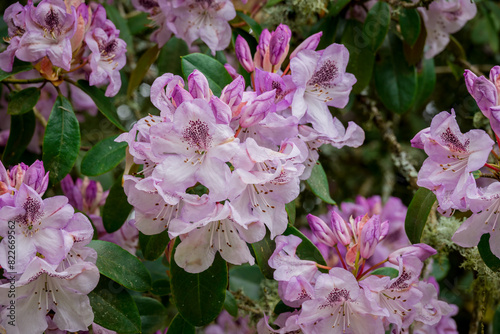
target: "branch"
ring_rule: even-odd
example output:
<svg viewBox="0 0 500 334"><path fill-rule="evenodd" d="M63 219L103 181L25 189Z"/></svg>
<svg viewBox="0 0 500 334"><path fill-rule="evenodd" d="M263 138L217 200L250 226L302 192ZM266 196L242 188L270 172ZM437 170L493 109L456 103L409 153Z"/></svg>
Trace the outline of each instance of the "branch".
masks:
<svg viewBox="0 0 500 334"><path fill-rule="evenodd" d="M360 99L366 106L369 113L373 120L376 127L380 130L383 139L391 152L391 157L395 165L400 171L412 188L415 190L419 188L417 184L417 172L412 163L408 160L406 152L402 150L401 146L396 137L390 125L385 121L376 105L376 102L364 96L360 97Z"/></svg>
<svg viewBox="0 0 500 334"><path fill-rule="evenodd" d="M22 84L39 83L47 81L47 79L43 78L24 79L8 79L8 78L1 81L3 83Z"/></svg>

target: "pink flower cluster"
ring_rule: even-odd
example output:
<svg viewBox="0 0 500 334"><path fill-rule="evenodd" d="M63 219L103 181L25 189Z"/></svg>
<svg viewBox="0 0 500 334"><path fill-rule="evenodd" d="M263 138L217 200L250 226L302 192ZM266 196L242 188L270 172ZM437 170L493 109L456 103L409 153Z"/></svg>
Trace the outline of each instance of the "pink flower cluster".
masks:
<svg viewBox="0 0 500 334"><path fill-rule="evenodd" d="M56 84L60 81L60 74L78 75L82 70L88 78L90 85L101 85L109 82L106 92L106 96L115 96L120 89L121 81L119 71L126 63L126 44L119 36L119 32L111 21L107 19L104 7L97 5L88 6L81 0L74 1L52 0L42 0L36 7L31 0L26 6L16 3L7 8L4 14L4 20L7 24L9 35L6 40L9 44L6 50L0 53L0 68L7 72L11 72L15 57L23 61L36 63L35 67L41 75Z"/></svg>
<svg viewBox="0 0 500 334"><path fill-rule="evenodd" d="M302 50L292 60L292 73L279 75L277 63L271 68L272 72L256 69L252 87L246 91L243 76L238 76L223 89L220 97L213 95L203 74L196 70L188 77L188 90L184 89L183 78L168 73L156 79L151 88L151 101L160 111L160 116L149 116L138 121L129 132L121 135L116 141L127 141L135 163L144 167L136 176L125 176L125 191L136 212L136 227L145 234L157 234L167 229L171 238L180 236L182 241L176 250L175 259L178 265L190 272L201 272L210 266L217 251L227 261L234 264L255 263L247 244L262 240L268 227L272 238L283 233L287 225L285 205L298 197L300 180L308 178L318 156L317 147L326 142L340 148L344 145L360 146L364 139L364 131L352 122L346 130L337 119L332 117L327 105L345 106L354 80L351 74L345 72L349 52L341 45L335 44L322 51ZM273 43L282 43L281 39L272 39L259 45L259 49L274 50Z"/></svg>
<svg viewBox="0 0 500 334"><path fill-rule="evenodd" d="M269 260L269 265L275 269L274 277L279 283L279 294L285 304L297 310L281 314L275 322L280 328L276 330L269 326L267 318L262 319L257 326L259 334L268 333L378 333L382 334L391 329L393 333L408 332L409 326L424 327L444 326L442 322L451 323L447 328L453 328L454 322L448 317L456 313L456 308L437 299L438 292L436 286L419 279L423 265L422 261L435 254L435 250L424 244L417 244L399 249L391 253L385 260L365 270L365 264L374 253L377 246L386 236L389 230L388 221L381 221L378 215L352 217L347 221L333 211L330 225L312 215L307 216L312 230L320 242L336 250L342 260L342 267L327 268L313 261L300 259L296 254L298 245L303 241L294 235L276 237L276 249ZM397 276L392 278L383 273L372 271L387 262L391 269L397 272ZM348 249L344 258L338 251L338 243ZM329 269L328 273L321 272L318 268Z"/></svg>
<svg viewBox="0 0 500 334"><path fill-rule="evenodd" d="M500 171L497 165L488 163L488 158L491 152L495 157L499 156L493 151L494 142L485 131L477 129L462 134L455 119L455 114L453 109L451 113L443 112L435 116L430 127L419 132L412 141L412 146L423 149L429 156L425 161L418 175L418 184L433 191L436 195L439 203L438 209L445 214L450 214L455 210L465 211L470 210L474 213L464 222L451 239L459 245L465 247L472 247L477 245L482 235L490 233L490 247L493 254L500 258L500 235L496 226L499 221L500 191L500 183L493 181L494 177L486 184L479 185L472 173L486 166L495 173ZM498 138L500 127L498 112L500 104L498 100L500 66L495 66L490 73L490 81L483 76L479 77L466 69L465 80L469 93L473 96L483 114L489 119L492 129Z"/></svg>
<svg viewBox="0 0 500 334"><path fill-rule="evenodd" d="M0 162L0 235L2 239L0 243L0 263L5 278L0 286L0 303L2 307L0 314L0 324L10 333L43 333L49 325L72 332L87 329L94 317L87 294L95 288L99 279L99 272L95 264L97 254L93 249L85 247L93 237L93 228L87 217L81 213L75 213L66 196L56 196L45 199L41 198L47 188L48 177L41 162L37 161L29 167L23 164L18 165L9 171ZM15 303L15 316L11 317L11 305Z"/></svg>
<svg viewBox="0 0 500 334"><path fill-rule="evenodd" d="M168 40L172 34L184 40L190 45L199 37L212 50L213 55L216 51L225 49L230 43L232 31L228 21L234 19L236 15L235 9L231 1L227 0L133 0L132 2L136 9L148 13L150 18L158 28L151 36L151 40L157 43L161 48Z"/></svg>

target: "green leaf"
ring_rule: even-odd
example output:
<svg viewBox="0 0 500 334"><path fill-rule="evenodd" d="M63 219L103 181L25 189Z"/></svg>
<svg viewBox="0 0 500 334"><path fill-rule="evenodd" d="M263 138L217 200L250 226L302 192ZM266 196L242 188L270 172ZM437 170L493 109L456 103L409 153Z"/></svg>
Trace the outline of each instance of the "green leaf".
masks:
<svg viewBox="0 0 500 334"><path fill-rule="evenodd" d="M427 102L427 101L434 91L435 86L436 82L436 76L434 63L434 59L433 58L429 59L422 59L422 67L418 70L417 75L417 91L415 101L413 108L415 109L423 107Z"/></svg>
<svg viewBox="0 0 500 334"><path fill-rule="evenodd" d="M101 274L113 280L131 290L143 292L151 289L151 278L149 273L143 263L137 258L119 246L110 242L99 240L94 240L89 243L88 247L95 249L98 255L96 264Z"/></svg>
<svg viewBox="0 0 500 334"><path fill-rule="evenodd" d="M129 214L132 209L132 205L129 204L125 193L122 184L122 177L119 177L111 187L105 203L103 207L102 215L103 223L104 227L108 233L112 233L120 229L127 219Z"/></svg>
<svg viewBox="0 0 500 334"><path fill-rule="evenodd" d="M274 269L269 266L268 262L269 258L272 254L276 248L275 241L270 239L270 232L266 228L266 233L265 237L261 240L257 242L251 244L256 259L256 263L259 267L262 273L265 277L269 279L273 279Z"/></svg>
<svg viewBox="0 0 500 334"><path fill-rule="evenodd" d="M116 28L120 31L119 37L125 41L127 45L127 52L134 53L133 45L133 38L128 25L126 19L122 17L116 6L104 4L106 11L107 18L111 20L115 24Z"/></svg>
<svg viewBox="0 0 500 334"><path fill-rule="evenodd" d="M375 56L370 46L370 42L367 37L363 32L363 25L359 22L355 20L348 20L342 35L341 43L345 45L349 52L349 61L347 67L347 72L354 74L357 80L356 84L353 87L353 93L358 94L366 87L372 78Z"/></svg>
<svg viewBox="0 0 500 334"><path fill-rule="evenodd" d="M390 41L379 50L380 59L377 63L374 70L375 87L382 103L391 111L397 113L402 113L409 109L416 95L417 89L417 80L415 67L408 65L402 52L403 48L402 43L396 35L390 33L388 40Z"/></svg>
<svg viewBox="0 0 500 334"><path fill-rule="evenodd" d="M140 314L142 334L153 334L157 331L166 328L168 324L166 321L168 318L168 313L166 308L157 300L152 298L141 296L134 296L133 298L136 304Z"/></svg>
<svg viewBox="0 0 500 334"><path fill-rule="evenodd" d="M416 43L421 31L421 19L419 14L416 9L404 8L401 12L399 17L400 21L401 33L405 41L408 45L412 46Z"/></svg>
<svg viewBox="0 0 500 334"><path fill-rule="evenodd" d="M285 230L284 235L294 235L302 239L302 241L297 248L296 254L300 259L305 260L310 260L322 265L327 265L321 253L315 245L303 234L296 228L294 226L288 225L287 229Z"/></svg>
<svg viewBox="0 0 500 334"><path fill-rule="evenodd" d="M420 242L420 239L427 220L432 207L436 200L436 196L429 190L422 187L418 189L410 203L405 220L405 227L406 233L410 242L414 244Z"/></svg>
<svg viewBox="0 0 500 334"><path fill-rule="evenodd" d="M101 276L97 287L88 295L94 315L94 322L108 329L126 334L135 334L141 332L141 321L138 309L134 301L126 289L104 276Z"/></svg>
<svg viewBox="0 0 500 334"><path fill-rule="evenodd" d="M262 28L258 22L257 22L249 16L240 11L236 11L238 17L239 16L242 20L246 22L251 29L252 30L251 34L253 34L258 41L262 32Z"/></svg>
<svg viewBox="0 0 500 334"><path fill-rule="evenodd" d="M398 277L399 275L399 270L396 269L391 267L382 267L374 270L369 274L373 275L377 275L388 276L392 279Z"/></svg>
<svg viewBox="0 0 500 334"><path fill-rule="evenodd" d="M226 290L226 295L224 303L224 308L228 313L234 317L237 317L238 315L238 306L236 300L232 294L229 290Z"/></svg>
<svg viewBox="0 0 500 334"><path fill-rule="evenodd" d="M79 80L76 85L85 92L94 102L99 110L108 120L122 131L127 131L120 122L116 112L116 108L111 99L105 96L102 90L94 86L89 86L88 82L84 80Z"/></svg>
<svg viewBox="0 0 500 334"><path fill-rule="evenodd" d="M146 51L139 59L136 64L135 68L132 72L130 77L129 84L127 90L127 96L130 97L139 86L142 82L150 67L155 62L158 57L159 53L158 45L155 45Z"/></svg>
<svg viewBox="0 0 500 334"><path fill-rule="evenodd" d="M14 92L10 96L10 100L8 104L7 111L10 115L18 115L26 113L30 111L34 108L38 101L40 96L40 89L34 87L30 87L23 90Z"/></svg>
<svg viewBox="0 0 500 334"><path fill-rule="evenodd" d="M45 131L43 143L43 162L46 170L50 171L49 177L51 184L56 184L66 176L71 170L77 159L80 148L81 141L79 123L73 110L71 103L63 96L58 96L53 106Z"/></svg>
<svg viewBox="0 0 500 334"><path fill-rule="evenodd" d="M368 40L372 51L374 53L379 49L383 42L388 31L391 17L390 12L390 7L387 3L383 2L377 2L369 11L365 20L363 27L363 33Z"/></svg>
<svg viewBox="0 0 500 334"><path fill-rule="evenodd" d="M181 61L182 65L182 71L186 80L193 70L197 69L205 75L208 81L210 89L216 96L220 96L223 88L227 85L232 82L232 78L224 67L220 62L209 56L199 53L195 53L184 56Z"/></svg>
<svg viewBox="0 0 500 334"><path fill-rule="evenodd" d="M266 3L265 7L268 8L272 7L284 1L285 0L270 0Z"/></svg>
<svg viewBox="0 0 500 334"><path fill-rule="evenodd" d="M164 252L167 245L170 240L168 236L168 231L166 230L161 233L153 235L146 235L140 232L139 233L139 244L141 248L144 258L149 261L153 261L159 258Z"/></svg>
<svg viewBox="0 0 500 334"><path fill-rule="evenodd" d="M492 333L500 333L500 304L499 304L496 309L495 314L494 312L493 324L492 322L493 329Z"/></svg>
<svg viewBox="0 0 500 334"><path fill-rule="evenodd" d="M491 251L490 244L490 235L488 232L487 234L483 234L478 245L478 249L481 256L484 262L491 270L495 272L499 272L500 270L500 259L494 255Z"/></svg>
<svg viewBox="0 0 500 334"><path fill-rule="evenodd" d="M335 205L337 203L330 197L328 181L326 174L321 164L319 162L312 169L311 175L307 181L307 183L310 187L313 193L319 198L325 202L329 204Z"/></svg>
<svg viewBox="0 0 500 334"><path fill-rule="evenodd" d="M229 287L231 291L237 291L241 289L245 295L252 299L257 301L261 297L262 291L260 283L265 279L260 270L259 267L246 264L239 266L235 266L230 269L229 280Z"/></svg>
<svg viewBox="0 0 500 334"><path fill-rule="evenodd" d="M92 149L88 151L82 160L81 165L81 173L88 176L96 176L101 175L113 169L125 158L127 143L125 142L114 142L118 135L115 135L104 139L96 144Z"/></svg>
<svg viewBox="0 0 500 334"><path fill-rule="evenodd" d="M184 320L180 313L175 316L175 317L171 323L168 328L167 334L195 334L195 327Z"/></svg>
<svg viewBox="0 0 500 334"><path fill-rule="evenodd" d="M167 279L160 279L153 282L152 285L151 293L158 296L165 296L171 293L170 285L170 281Z"/></svg>
<svg viewBox="0 0 500 334"><path fill-rule="evenodd" d="M280 300L276 305L273 311L275 314L279 314L287 312L292 312L296 310L296 309L287 305L282 301Z"/></svg>
<svg viewBox="0 0 500 334"><path fill-rule="evenodd" d="M134 36L146 31L152 23L148 16L148 13L143 12L139 12L138 14L131 17L127 20L127 24L129 28L130 33Z"/></svg>
<svg viewBox="0 0 500 334"><path fill-rule="evenodd" d="M189 273L177 265L174 259L175 248L171 258L171 289L175 304L179 312L186 321L195 326L203 326L209 323L215 319L222 309L224 303L226 287L228 282L228 277L227 264L217 252L212 266L200 273L195 274ZM180 242L179 237L174 244L176 248Z"/></svg>
<svg viewBox="0 0 500 334"><path fill-rule="evenodd" d="M1 81L15 74L31 70L33 67L31 63L29 63L23 62L17 59L15 59L12 70L11 72L6 72L2 70L0 70L0 81Z"/></svg>
<svg viewBox="0 0 500 334"><path fill-rule="evenodd" d="M331 16L335 16L339 14L342 10L343 9L349 4L350 0L333 0L330 5L328 9L328 15Z"/></svg>
<svg viewBox="0 0 500 334"><path fill-rule="evenodd" d="M19 163L22 154L32 139L35 130L36 120L33 111L20 115L11 115L10 134L2 156L2 161L5 167Z"/></svg>
<svg viewBox="0 0 500 334"><path fill-rule="evenodd" d="M175 37L171 37L171 39L164 45L159 54L157 63L158 69L160 75L166 73L172 73L176 75L182 75L181 58L189 53L188 46L184 40Z"/></svg>
<svg viewBox="0 0 500 334"><path fill-rule="evenodd" d="M403 47L404 57L409 65L416 65L420 63L424 56L424 51L426 43L427 37L427 31L423 20L419 15L418 17L420 20L420 31L414 44L412 46L404 40ZM453 38L451 34L449 38Z"/></svg>
<svg viewBox="0 0 500 334"><path fill-rule="evenodd" d="M290 225L294 225L296 217L296 206L295 201L293 201L291 202L286 204L285 207L288 217L288 222Z"/></svg>

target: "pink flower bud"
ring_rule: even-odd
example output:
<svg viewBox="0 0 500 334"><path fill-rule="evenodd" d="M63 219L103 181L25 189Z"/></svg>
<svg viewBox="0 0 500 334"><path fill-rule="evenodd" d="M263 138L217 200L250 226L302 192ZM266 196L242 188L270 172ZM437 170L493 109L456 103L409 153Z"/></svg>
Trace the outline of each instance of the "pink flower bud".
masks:
<svg viewBox="0 0 500 334"><path fill-rule="evenodd" d="M206 78L199 70L195 69L188 77L188 85L189 91L193 98L200 98L209 101L212 93L209 87L208 81Z"/></svg>
<svg viewBox="0 0 500 334"><path fill-rule="evenodd" d="M283 62L286 57L288 52L291 35L291 31L289 27L281 23L273 33L269 43L270 61L272 65L279 65Z"/></svg>
<svg viewBox="0 0 500 334"><path fill-rule="evenodd" d="M239 74L235 79L222 90L221 96L221 100L227 104L231 108L238 106L241 103L244 90L245 90L245 82L244 78Z"/></svg>
<svg viewBox="0 0 500 334"><path fill-rule="evenodd" d="M318 239L321 242L328 246L333 247L337 244L337 240L335 236L330 228L323 220L318 217L308 213L307 218L308 222L313 233Z"/></svg>
<svg viewBox="0 0 500 334"><path fill-rule="evenodd" d="M178 86L175 86L172 92L172 97L173 101L177 107L185 101L189 101L193 100L193 99L192 95L183 88L177 85Z"/></svg>
<svg viewBox="0 0 500 334"><path fill-rule="evenodd" d="M212 96L210 101L209 104L212 110L216 120L217 125L218 124L229 124L232 118L232 112L230 107L220 99L216 96Z"/></svg>
<svg viewBox="0 0 500 334"><path fill-rule="evenodd" d="M273 91L266 92L258 96L249 103L244 106L241 111L240 126L244 128L249 127L259 122L265 118L269 112L276 112L275 97L275 90L271 90Z"/></svg>
<svg viewBox="0 0 500 334"><path fill-rule="evenodd" d="M322 31L312 35L302 42L291 54L289 58L291 59L295 57L298 53L299 52L303 50L315 50L319 43L322 35Z"/></svg>
<svg viewBox="0 0 500 334"><path fill-rule="evenodd" d="M230 76L234 79L236 79L239 75L236 70L231 64L227 63L225 64L224 65L225 69L227 70Z"/></svg>
<svg viewBox="0 0 500 334"><path fill-rule="evenodd" d="M348 246L351 242L351 233L349 228L347 224L344 220L339 214L332 210L331 215L331 221L332 231L335 237L339 242L345 246Z"/></svg>
<svg viewBox="0 0 500 334"><path fill-rule="evenodd" d="M359 245L359 249L361 257L365 259L369 258L374 254L376 246L381 238L382 226L378 215L374 215L365 223L362 229L360 234Z"/></svg>
<svg viewBox="0 0 500 334"><path fill-rule="evenodd" d="M235 51L237 59L245 70L250 73L254 71L255 67L252 58L251 52L249 46L247 42L244 38L239 35L237 36L235 43Z"/></svg>

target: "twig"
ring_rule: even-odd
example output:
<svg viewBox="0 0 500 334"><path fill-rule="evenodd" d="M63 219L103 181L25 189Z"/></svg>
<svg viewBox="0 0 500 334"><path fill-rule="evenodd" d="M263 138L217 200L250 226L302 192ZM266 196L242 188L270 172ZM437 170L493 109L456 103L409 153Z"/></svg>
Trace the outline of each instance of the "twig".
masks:
<svg viewBox="0 0 500 334"><path fill-rule="evenodd" d="M45 129L47 126L47 120L45 118L35 106L33 109L34 114L36 118L41 124Z"/></svg>
<svg viewBox="0 0 500 334"><path fill-rule="evenodd" d="M7 79L9 78L2 80L3 83L22 84L39 83L47 81L47 79L43 78L22 79Z"/></svg>

